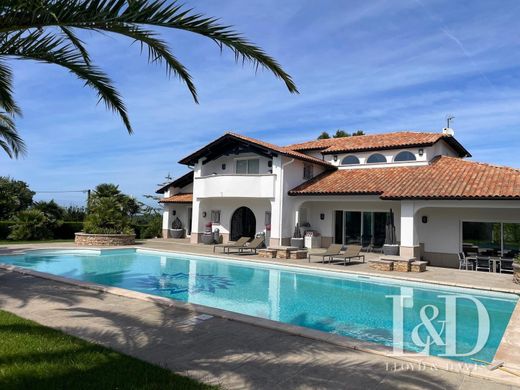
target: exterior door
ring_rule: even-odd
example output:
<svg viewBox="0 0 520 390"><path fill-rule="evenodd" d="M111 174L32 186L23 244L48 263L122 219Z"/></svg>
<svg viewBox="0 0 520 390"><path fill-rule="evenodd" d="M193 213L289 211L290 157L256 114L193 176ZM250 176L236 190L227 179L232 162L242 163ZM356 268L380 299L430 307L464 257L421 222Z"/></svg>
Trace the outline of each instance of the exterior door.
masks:
<svg viewBox="0 0 520 390"><path fill-rule="evenodd" d="M252 238L256 235L256 220L254 214L250 208L244 207L239 207L233 214L231 219L230 240L235 241L244 236Z"/></svg>

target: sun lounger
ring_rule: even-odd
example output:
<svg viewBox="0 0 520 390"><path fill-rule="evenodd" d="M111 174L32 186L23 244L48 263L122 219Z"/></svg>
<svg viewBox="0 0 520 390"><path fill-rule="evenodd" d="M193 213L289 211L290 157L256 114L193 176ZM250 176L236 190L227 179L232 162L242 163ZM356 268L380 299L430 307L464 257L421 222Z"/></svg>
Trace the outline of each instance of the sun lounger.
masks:
<svg viewBox="0 0 520 390"><path fill-rule="evenodd" d="M264 238L262 237L258 237L249 242L241 246L235 246L231 248L228 248L228 253L230 253L230 249L234 249L232 250L238 249L239 254L240 253L244 253L242 252L247 251L253 252L253 250L256 255L258 249L262 248L264 245Z"/></svg>
<svg viewBox="0 0 520 390"><path fill-rule="evenodd" d="M344 253L340 255L332 256L332 260L338 259L342 259L344 261L344 265L346 265L347 259L349 262L353 259L359 259L363 261L364 264L365 260L365 256L360 254L362 247L359 245L349 245Z"/></svg>
<svg viewBox="0 0 520 390"><path fill-rule="evenodd" d="M214 245L213 250L213 252L215 252L217 247L218 248L222 248L224 253L226 253L226 248L229 254L229 248L235 248L244 246L246 242L247 242L251 239L248 237L241 237L235 242L229 242L226 244L220 244Z"/></svg>
<svg viewBox="0 0 520 390"><path fill-rule="evenodd" d="M317 256L322 258L322 262L325 262L325 259L331 260L333 256L339 255L343 246L341 245L343 244L331 244L324 253L309 254L308 256L308 260L310 263L312 255L313 256Z"/></svg>

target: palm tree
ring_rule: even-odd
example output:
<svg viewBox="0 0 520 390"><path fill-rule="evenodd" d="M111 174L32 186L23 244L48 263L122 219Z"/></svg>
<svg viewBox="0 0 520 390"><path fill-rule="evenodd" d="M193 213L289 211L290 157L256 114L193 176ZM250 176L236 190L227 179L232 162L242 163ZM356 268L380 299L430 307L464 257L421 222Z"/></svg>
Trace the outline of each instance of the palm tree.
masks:
<svg viewBox="0 0 520 390"><path fill-rule="evenodd" d="M2 0L0 7L0 147L12 158L25 153L25 144L16 131L14 118L22 113L13 96L12 71L4 60L11 57L54 64L64 67L96 91L101 101L120 116L128 132L133 132L123 100L106 74L92 63L85 43L76 35L77 29L118 34L139 42L142 48L147 49L149 62L165 64L168 75L174 75L186 84L195 102L198 102L196 88L188 71L170 50L166 42L159 37L156 28L167 28L185 30L212 39L222 49L227 46L234 54L236 61L250 62L257 68L265 68L283 81L291 93L299 93L291 78L275 60L230 27L222 24L217 19L199 14L176 3L163 0Z"/></svg>

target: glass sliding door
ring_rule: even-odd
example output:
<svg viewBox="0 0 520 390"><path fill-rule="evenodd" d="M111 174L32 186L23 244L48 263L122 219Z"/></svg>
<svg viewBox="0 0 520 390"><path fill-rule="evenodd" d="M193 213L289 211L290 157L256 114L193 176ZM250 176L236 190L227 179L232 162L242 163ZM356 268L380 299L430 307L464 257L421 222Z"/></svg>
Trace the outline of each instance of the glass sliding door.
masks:
<svg viewBox="0 0 520 390"><path fill-rule="evenodd" d="M342 210L336 210L335 213L335 228L334 226L335 236L334 243L337 244L343 244L343 221L344 211Z"/></svg>
<svg viewBox="0 0 520 390"><path fill-rule="evenodd" d="M516 223L503 223L503 257L514 258L518 256L520 249L520 224Z"/></svg>
<svg viewBox="0 0 520 390"><path fill-rule="evenodd" d="M386 226L387 212L374 212L373 215L374 224L373 237L373 246L376 248L380 248L384 245L386 234Z"/></svg>
<svg viewBox="0 0 520 390"><path fill-rule="evenodd" d="M363 215L362 222L362 231L361 246L366 247L371 244L373 236L374 230L373 217L373 213L369 212L363 212L362 215Z"/></svg>
<svg viewBox="0 0 520 390"><path fill-rule="evenodd" d="M519 253L520 241L520 224L514 223L488 222L463 222L462 229L463 247L463 251L467 254L475 255L513 257Z"/></svg>
<svg viewBox="0 0 520 390"><path fill-rule="evenodd" d="M345 237L344 244L348 245L349 244L361 244L361 224L362 212L356 212L346 211L345 214Z"/></svg>

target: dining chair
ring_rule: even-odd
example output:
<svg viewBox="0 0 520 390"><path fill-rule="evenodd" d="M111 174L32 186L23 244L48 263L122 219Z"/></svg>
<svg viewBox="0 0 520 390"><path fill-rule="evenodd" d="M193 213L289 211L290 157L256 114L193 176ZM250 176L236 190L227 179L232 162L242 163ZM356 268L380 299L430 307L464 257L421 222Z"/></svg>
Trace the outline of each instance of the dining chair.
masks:
<svg viewBox="0 0 520 390"><path fill-rule="evenodd" d="M476 270L478 271L482 270L484 271L491 272L491 268L490 264L491 262L489 257L477 256L476 261Z"/></svg>
<svg viewBox="0 0 520 390"><path fill-rule="evenodd" d="M467 270L469 269L473 270L473 263L468 260L463 252L459 252L458 254L459 260L459 269L463 269Z"/></svg>

